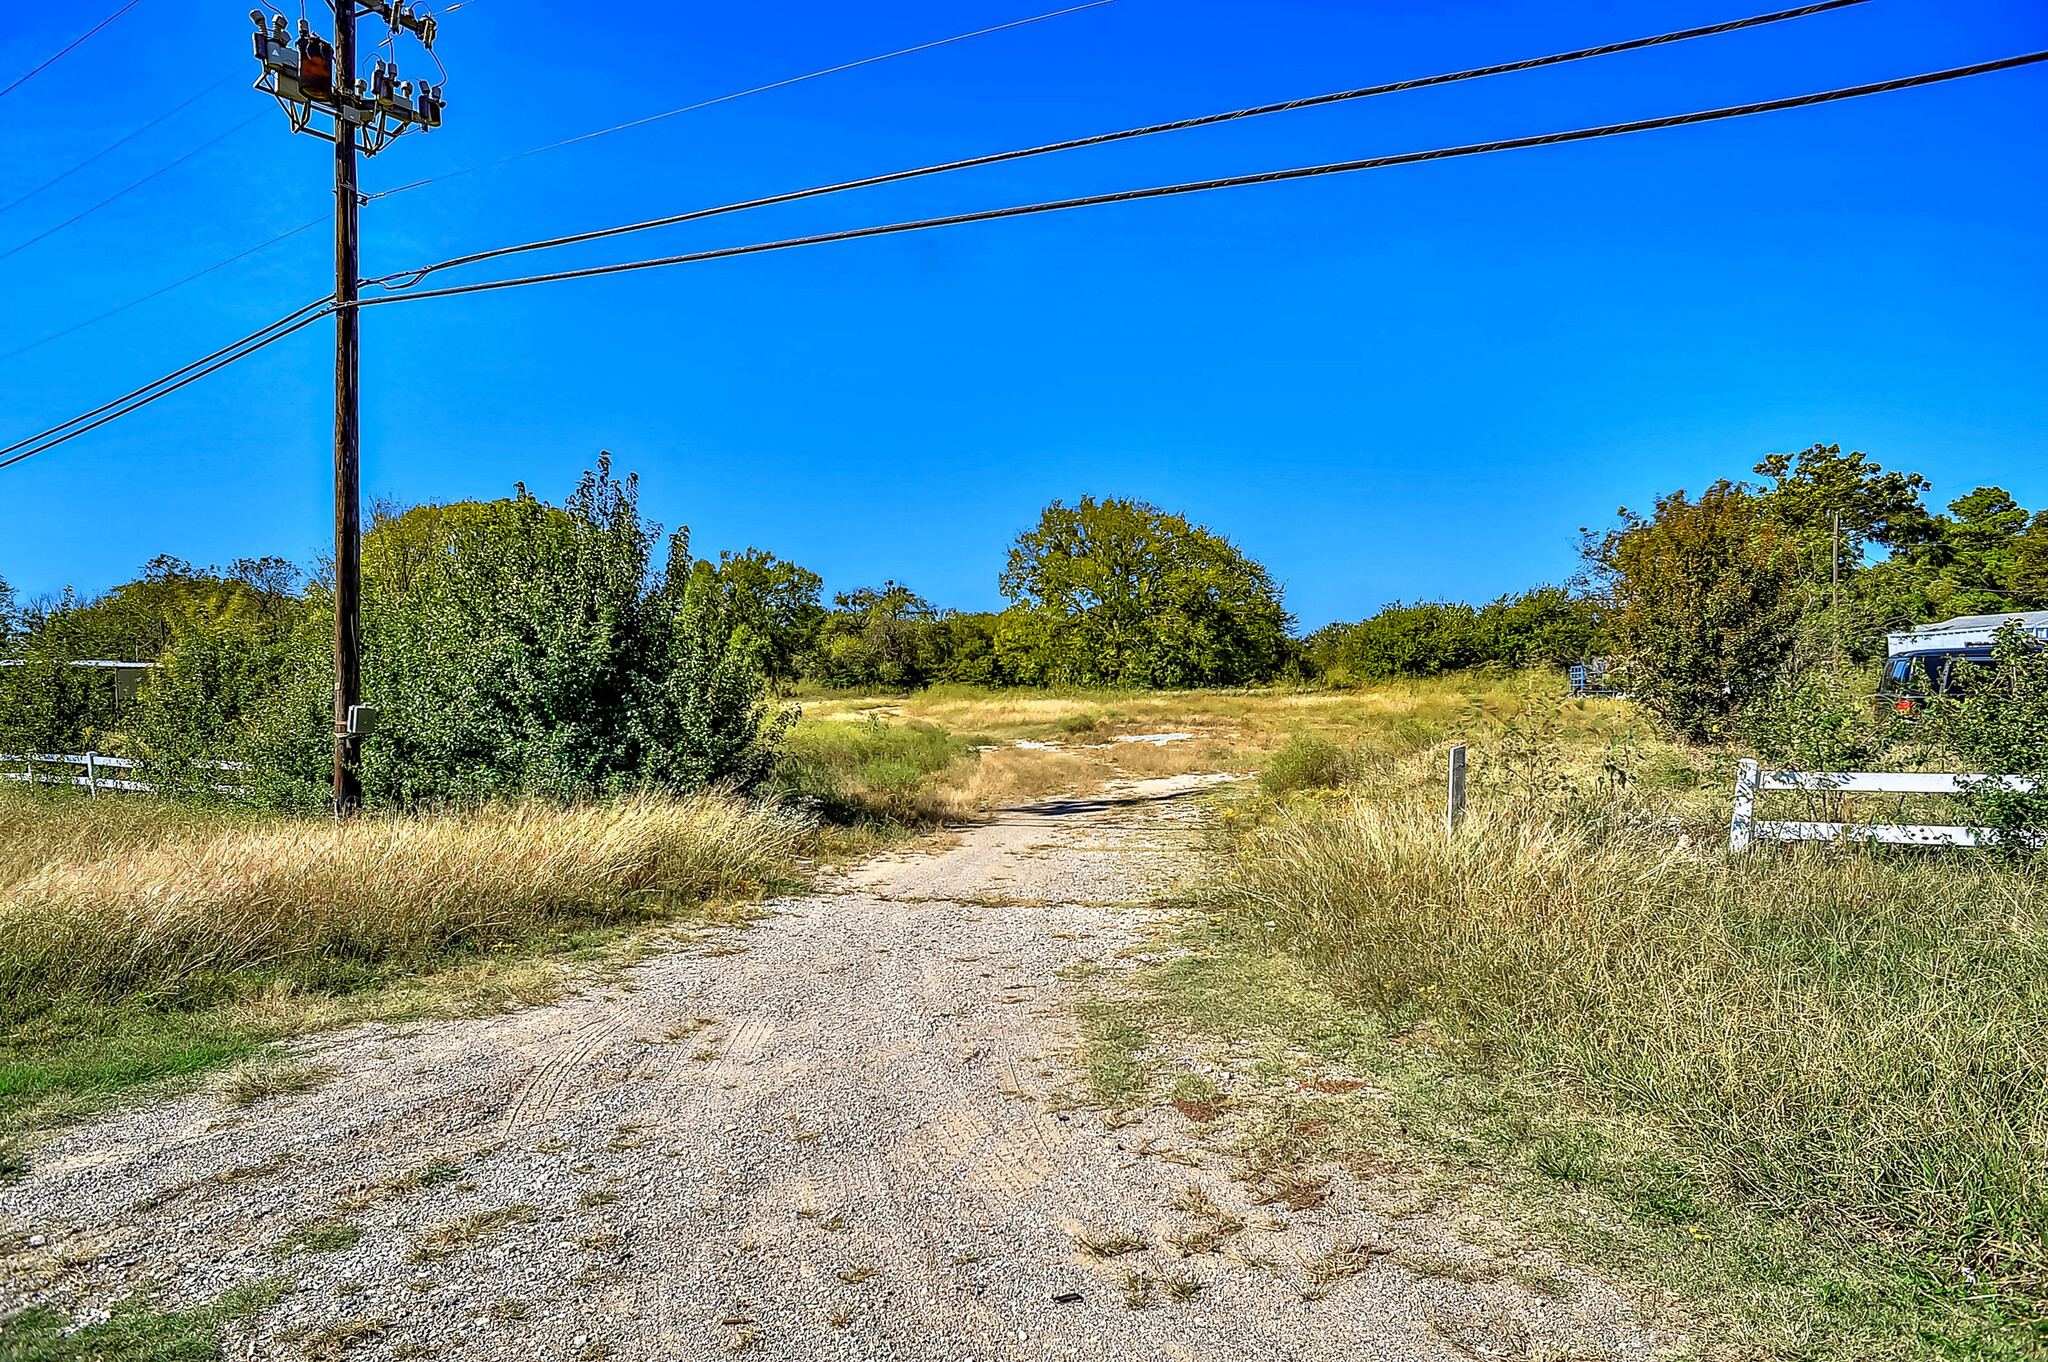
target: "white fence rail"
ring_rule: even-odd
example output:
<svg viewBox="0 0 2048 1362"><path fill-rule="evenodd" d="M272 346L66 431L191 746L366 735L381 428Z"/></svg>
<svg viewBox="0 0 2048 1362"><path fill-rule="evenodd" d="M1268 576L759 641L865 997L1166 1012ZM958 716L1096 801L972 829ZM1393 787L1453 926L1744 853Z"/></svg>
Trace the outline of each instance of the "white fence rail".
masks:
<svg viewBox="0 0 2048 1362"><path fill-rule="evenodd" d="M1866 841L1897 845L1937 845L1982 846L1994 843L2000 835L1996 830L1948 825L1864 824L1754 819L1756 795L1765 792L1958 794L1990 789L2029 794L2041 788L2041 782L2027 777L1940 773L1798 772L1791 771L1763 772L1756 761L1744 760L1739 765L1730 833L1730 852L1746 852L1756 840L1797 841Z"/></svg>
<svg viewBox="0 0 2048 1362"><path fill-rule="evenodd" d="M0 754L0 766L18 764L24 768L20 771L0 770L0 779L28 782L35 785L54 784L85 787L95 796L102 790L153 792L158 788L149 782L101 776L101 770L128 771L140 766L136 761L89 752L82 754ZM248 769L244 763L208 761L192 761L195 768L228 771L242 771ZM247 793L243 787L216 785L211 787L216 792L234 794ZM63 767L59 773L45 774L34 769L39 765ZM85 767L83 775L71 775L69 767Z"/></svg>

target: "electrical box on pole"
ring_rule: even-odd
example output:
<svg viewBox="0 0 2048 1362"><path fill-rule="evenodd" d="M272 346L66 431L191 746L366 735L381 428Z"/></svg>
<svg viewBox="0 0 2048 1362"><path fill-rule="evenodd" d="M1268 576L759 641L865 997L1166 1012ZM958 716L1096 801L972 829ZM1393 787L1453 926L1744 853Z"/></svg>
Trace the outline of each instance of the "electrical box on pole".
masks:
<svg viewBox="0 0 2048 1362"><path fill-rule="evenodd" d="M405 133L440 127L444 108L445 73L433 51L438 21L401 0L334 0L336 27L332 43L301 18L294 30L284 15L252 11L255 55L262 69L254 87L272 95L285 111L293 131L322 138L334 144L336 320L334 456L335 564L333 798L337 817L350 817L360 808L359 746L375 728L376 710L361 703L359 336L359 211L364 202L355 179L357 151L372 157ZM368 78L357 73L357 21L365 16L383 19L387 32ZM402 79L397 55L401 33L415 39L442 78L436 82Z"/></svg>

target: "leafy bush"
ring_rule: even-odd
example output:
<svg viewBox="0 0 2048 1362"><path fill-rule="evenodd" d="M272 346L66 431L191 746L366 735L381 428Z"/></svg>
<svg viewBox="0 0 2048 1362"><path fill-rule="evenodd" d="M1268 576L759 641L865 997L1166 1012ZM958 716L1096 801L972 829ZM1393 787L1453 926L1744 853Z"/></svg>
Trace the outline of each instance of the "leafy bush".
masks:
<svg viewBox="0 0 2048 1362"><path fill-rule="evenodd" d="M1329 738L1313 731L1304 730L1294 733L1283 746L1268 759L1260 775L1260 787L1268 794L1276 797L1302 790L1338 787L1353 775L1353 762L1349 753Z"/></svg>
<svg viewBox="0 0 2048 1362"><path fill-rule="evenodd" d="M2021 793L1981 786L1962 796L1959 801L1972 824L2000 831L2011 846L2039 846L2039 835L2048 830L2048 649L2027 635L2017 622L2008 622L1995 635L1991 666L1964 669L1960 693L1937 698L1929 706L1928 717L1935 736L1964 770L1991 776L2018 775L2044 782L2040 792Z"/></svg>
<svg viewBox="0 0 2048 1362"><path fill-rule="evenodd" d="M1609 596L1608 627L1626 662L1628 692L1681 738L1699 740L1726 736L1731 721L1767 691L1788 660L1800 617L1798 548L1761 499L1737 483L1714 484L1694 502L1681 491L1660 498L1650 519L1624 512L1622 526L1588 543L1586 553Z"/></svg>
<svg viewBox="0 0 2048 1362"><path fill-rule="evenodd" d="M735 610L716 572L695 570L685 531L670 537L666 572L650 586L648 564L658 530L638 518L633 479L616 480L603 459L561 509L545 505L523 490L507 501L422 507L376 516L364 542L364 700L383 714L378 733L361 747L365 796L384 806L532 794L563 801L651 786L672 790L758 787L773 771L779 738L794 716L776 712L768 697L761 639ZM217 776L191 771L192 757L240 760L260 802L316 808L326 797L332 728L331 595L318 589L302 604L288 633L268 638L225 625L187 629L164 656L164 669L149 690L135 731L160 780L201 788Z"/></svg>

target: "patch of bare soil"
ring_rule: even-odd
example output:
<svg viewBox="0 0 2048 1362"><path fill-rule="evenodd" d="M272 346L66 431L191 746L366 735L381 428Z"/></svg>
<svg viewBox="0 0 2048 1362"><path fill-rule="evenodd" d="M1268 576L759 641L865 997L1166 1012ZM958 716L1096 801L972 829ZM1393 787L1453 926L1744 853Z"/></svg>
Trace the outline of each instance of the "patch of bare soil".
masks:
<svg viewBox="0 0 2048 1362"><path fill-rule="evenodd" d="M1237 1179L1227 1131L1183 1106L1115 1115L1074 1105L1072 979L1150 940L1153 900L1194 873L1203 779L1184 775L1016 809L963 832L952 849L882 858L779 904L756 926L684 944L631 970L625 986L486 1020L354 1029L306 1046L301 1061L333 1071L326 1085L236 1106L217 1093L141 1107L65 1134L39 1150L29 1177L0 1191L1 1314L44 1301L88 1319L148 1281L167 1307L208 1299L234 1284L284 1274L298 1283L276 1306L230 1329L228 1356L699 1359L736 1351L774 1358L1633 1358L1655 1356L1673 1341L1615 1284L1534 1256L1472 1245L1468 1216L1375 1189L1373 1169L1319 1171L1290 1183Z"/></svg>

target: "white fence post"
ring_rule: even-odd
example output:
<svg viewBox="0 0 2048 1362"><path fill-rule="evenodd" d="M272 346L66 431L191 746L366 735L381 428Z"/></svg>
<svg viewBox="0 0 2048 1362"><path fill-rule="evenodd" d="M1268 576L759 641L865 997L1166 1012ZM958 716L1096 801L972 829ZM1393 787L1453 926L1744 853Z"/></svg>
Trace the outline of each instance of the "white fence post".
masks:
<svg viewBox="0 0 2048 1362"><path fill-rule="evenodd" d="M1760 767L1755 760L1743 759L1739 764L1730 832L1730 853L1743 853L1750 849L1753 839L1755 798L1760 784Z"/></svg>
<svg viewBox="0 0 2048 1362"><path fill-rule="evenodd" d="M1447 799L1447 828L1450 835L1455 835L1464 817L1466 800L1467 748L1463 743L1450 748Z"/></svg>
<svg viewBox="0 0 2048 1362"><path fill-rule="evenodd" d="M98 755L96 751L87 751L85 755L86 776L89 795L96 798L98 793L97 770Z"/></svg>

